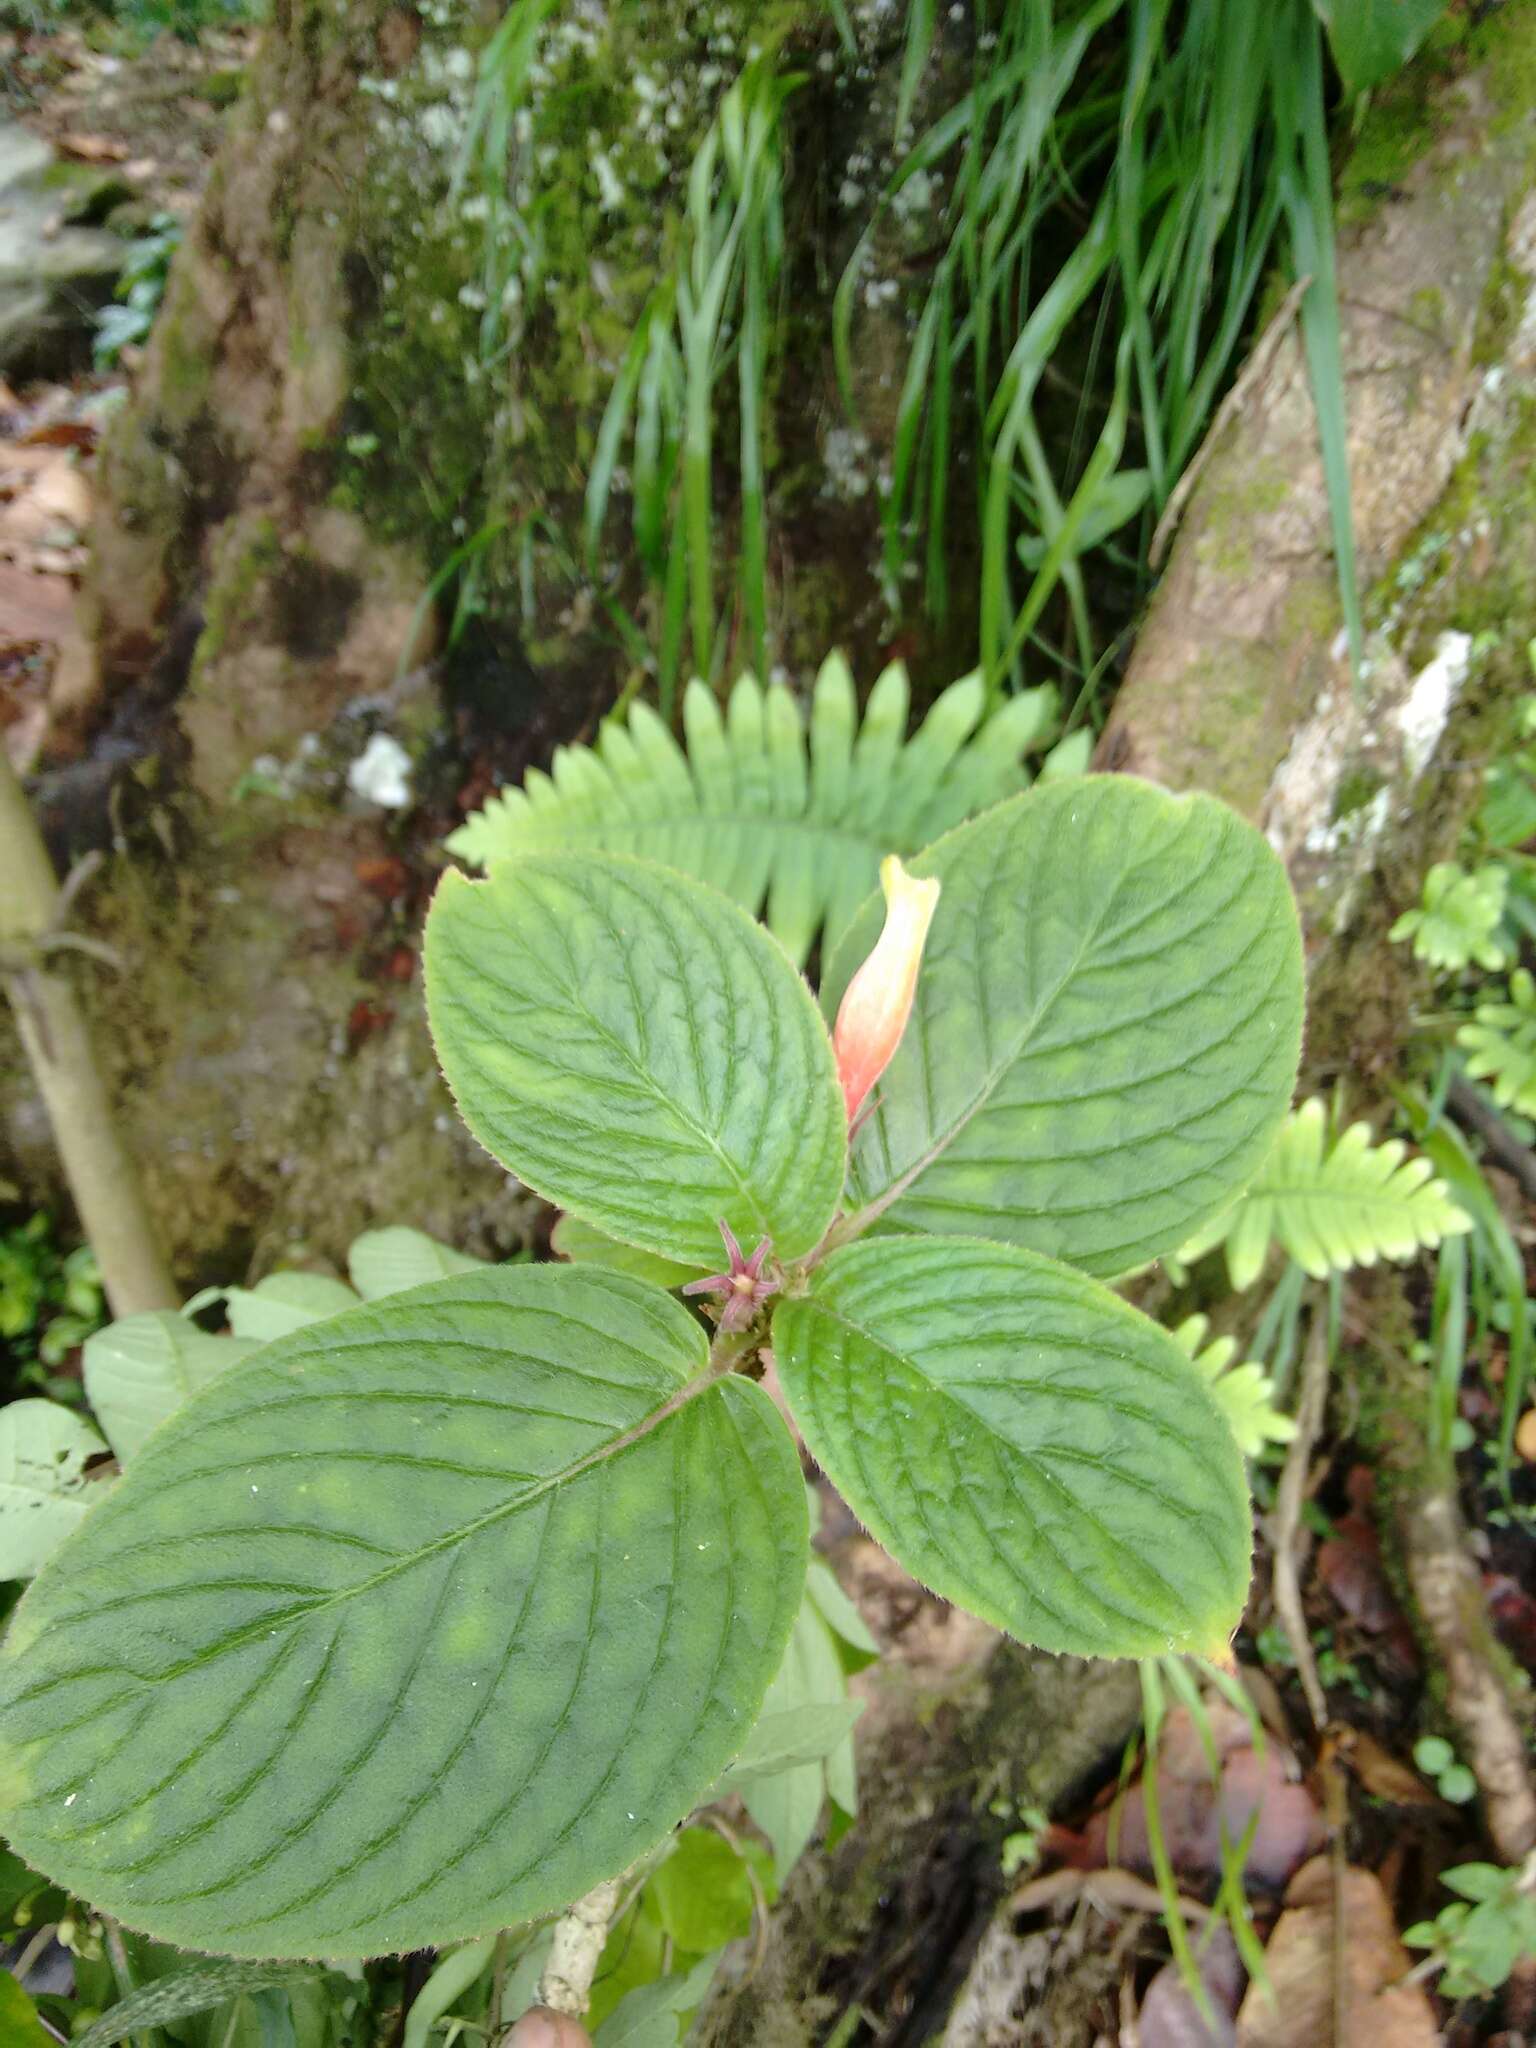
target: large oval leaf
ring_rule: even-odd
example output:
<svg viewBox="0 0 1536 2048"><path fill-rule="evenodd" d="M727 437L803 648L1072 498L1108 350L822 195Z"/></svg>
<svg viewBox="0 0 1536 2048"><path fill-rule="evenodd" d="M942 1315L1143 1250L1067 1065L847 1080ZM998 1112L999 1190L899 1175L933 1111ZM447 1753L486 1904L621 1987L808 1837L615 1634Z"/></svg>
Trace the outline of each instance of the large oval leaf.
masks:
<svg viewBox="0 0 1536 2048"><path fill-rule="evenodd" d="M943 881L911 1021L855 1149L853 1180L861 1198L892 1203L891 1219L910 1228L1001 1237L1109 1277L1175 1248L1240 1192L1264 1160L1291 1097L1299 1055L1304 990L1298 920L1283 868L1260 833L1208 796L1172 797L1134 778L1097 776L1027 792L945 837L910 865ZM823 995L830 1011L879 930L880 906L868 904L840 949Z"/></svg>
<svg viewBox="0 0 1536 2048"><path fill-rule="evenodd" d="M1407 63L1447 8L1447 0L1313 0L1314 10L1326 26L1334 59L1347 92L1361 93L1384 80Z"/></svg>
<svg viewBox="0 0 1536 2048"><path fill-rule="evenodd" d="M82 1353L83 1377L89 1403L121 1464L134 1457L155 1427L181 1406L194 1390L259 1347L247 1338L210 1335L184 1316L170 1311L146 1311L111 1323L85 1340Z"/></svg>
<svg viewBox="0 0 1536 2048"><path fill-rule="evenodd" d="M466 1122L481 1143L531 1187L622 1241L695 1266L720 1263L722 1217L747 1246L767 1234L781 1259L804 1253L816 1243L834 1214L847 1168L844 1117L830 1041L806 986L772 939L718 892L650 863L614 855L541 855L501 866L484 883L446 874L432 905L426 932L426 992L438 1057Z"/></svg>
<svg viewBox="0 0 1536 2048"><path fill-rule="evenodd" d="M25 1398L0 1406L0 1576L13 1580L31 1576L81 1522L92 1502L83 1481L85 1463L107 1447L90 1423L70 1409L48 1400ZM104 1498L105 1487L98 1485L90 1490L95 1499Z"/></svg>
<svg viewBox="0 0 1536 2048"><path fill-rule="evenodd" d="M908 1570L940 1594L1025 1641L1055 1652L1122 1657L1222 1647L1240 1618L1249 1577L1250 1515L1242 1461L1232 1434L1197 1370L1170 1335L1087 1276L1025 1251L973 1240L879 1237L833 1254L813 1275L808 1294L781 1302L772 1327L779 1379L809 1448L861 1520Z"/></svg>
<svg viewBox="0 0 1536 2048"><path fill-rule="evenodd" d="M788 1637L807 1561L804 1488L789 1435L762 1390L738 1378L706 1381L702 1331L681 1306L635 1280L596 1270L526 1266L446 1279L296 1331L205 1388L152 1436L119 1485L37 1579L0 1650L0 1829L29 1862L128 1924L180 1945L243 1956L364 1954L432 1946L529 1918L568 1902L657 1842L711 1785L751 1728Z"/></svg>

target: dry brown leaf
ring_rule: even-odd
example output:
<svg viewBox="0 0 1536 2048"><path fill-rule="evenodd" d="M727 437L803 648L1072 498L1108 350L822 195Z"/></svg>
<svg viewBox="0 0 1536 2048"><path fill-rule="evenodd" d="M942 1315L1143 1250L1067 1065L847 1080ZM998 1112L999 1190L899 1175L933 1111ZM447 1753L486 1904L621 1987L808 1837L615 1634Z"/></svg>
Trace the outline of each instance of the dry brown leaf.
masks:
<svg viewBox="0 0 1536 2048"><path fill-rule="evenodd" d="M10 642L26 645L61 641L70 633L73 623L73 596L70 586L60 578L36 576L0 562L0 635Z"/></svg>
<svg viewBox="0 0 1536 2048"><path fill-rule="evenodd" d="M1316 1857L1297 1872L1286 1894L1286 1905L1265 1952L1274 1998L1272 2005L1257 1984L1250 1986L1239 2015L1236 2048L1436 2048L1440 2038L1428 1998L1421 1987L1400 1982L1411 1967L1381 1883L1372 1872L1351 1866L1344 1874L1343 2014L1337 2038L1334 2023L1334 1910L1332 1869L1326 1856Z"/></svg>
<svg viewBox="0 0 1536 2048"><path fill-rule="evenodd" d="M89 163L121 163L129 157L130 151L127 145L100 135L81 131L61 133L57 138L57 145L61 152L77 160Z"/></svg>
<svg viewBox="0 0 1536 2048"><path fill-rule="evenodd" d="M1009 1910L1018 1916L1039 1912L1084 1895L1107 1913L1160 1915L1166 1903L1159 1889L1132 1871L1112 1866L1093 1870L1064 1868L1024 1881L1009 1898ZM1199 1925L1209 1918L1210 1909L1200 1901L1179 1896L1183 1916Z"/></svg>
<svg viewBox="0 0 1536 2048"><path fill-rule="evenodd" d="M1429 1788L1415 1772L1397 1760L1372 1736L1363 1730L1349 1729L1341 1732L1337 1747L1340 1755L1368 1795L1390 1804L1405 1806L1437 1806L1440 1802L1436 1793Z"/></svg>
<svg viewBox="0 0 1536 2048"><path fill-rule="evenodd" d="M0 509L0 547L11 553L43 547L54 549L67 545L88 527L92 510L91 489L65 449L9 450L6 458L43 455L44 463L22 465L32 473ZM59 564L38 565L55 570Z"/></svg>
<svg viewBox="0 0 1536 2048"><path fill-rule="evenodd" d="M1199 1953L1198 1966L1210 2009L1208 2020L1192 1996L1177 1965L1170 1961L1160 1969L1147 1989L1139 2018L1139 2048L1233 2048L1235 2038L1234 2020L1246 1977L1230 1932L1224 1925L1218 1927L1212 1940Z"/></svg>
<svg viewBox="0 0 1536 2048"><path fill-rule="evenodd" d="M94 448L99 437L99 424L93 419L58 418L44 421L22 435L17 445L22 448L66 447L89 451Z"/></svg>
<svg viewBox="0 0 1536 2048"><path fill-rule="evenodd" d="M58 451L44 446L30 446L23 442L0 444L0 496L9 497L30 487L35 478L60 461Z"/></svg>
<svg viewBox="0 0 1536 2048"><path fill-rule="evenodd" d="M1220 1785L1213 1784L1204 1748L1185 1708L1170 1710L1160 1751L1159 1796L1162 1829L1170 1856L1177 1870L1204 1878L1216 1875L1223 1865L1223 1841L1240 1839L1255 1811L1259 1816L1246 1866L1251 1877L1278 1890L1321 1841L1321 1819L1308 1788L1292 1779L1290 1759L1280 1744L1270 1741L1261 1755L1252 1748L1247 1720L1223 1705L1209 1709L1221 1765ZM1057 1845L1086 1868L1114 1859L1139 1871L1152 1868L1143 1789L1139 1781L1111 1806L1091 1816L1074 1848Z"/></svg>

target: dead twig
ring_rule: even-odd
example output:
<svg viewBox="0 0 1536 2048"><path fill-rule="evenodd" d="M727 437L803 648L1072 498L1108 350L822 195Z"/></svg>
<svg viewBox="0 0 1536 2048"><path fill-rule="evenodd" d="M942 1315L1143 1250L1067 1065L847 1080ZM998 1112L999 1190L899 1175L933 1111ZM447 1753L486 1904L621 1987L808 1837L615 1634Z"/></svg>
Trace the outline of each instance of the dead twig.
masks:
<svg viewBox="0 0 1536 2048"><path fill-rule="evenodd" d="M1321 1734L1328 1722L1328 1710L1302 1606L1297 1561L1301 1523L1313 1452L1321 1432L1326 1406L1329 1363L1326 1318L1320 1307L1314 1309L1307 1338L1296 1417L1297 1430L1288 1451L1277 1493L1271 1529L1273 1603L1296 1662L1298 1675L1314 1725Z"/></svg>
<svg viewBox="0 0 1536 2048"><path fill-rule="evenodd" d="M550 1949L538 1986L539 2003L552 2011L581 2020L587 2009L593 1980L624 1883L623 1875L599 1885L573 1904L556 1923Z"/></svg>
<svg viewBox="0 0 1536 2048"><path fill-rule="evenodd" d="M1528 1198L1536 1201L1536 1153L1522 1143L1491 1103L1464 1079L1457 1077L1451 1081L1446 1104L1457 1122L1482 1139L1490 1159L1513 1177Z"/></svg>
<svg viewBox="0 0 1536 2048"><path fill-rule="evenodd" d="M1536 1795L1527 1763L1524 1733L1502 1675L1502 1657L1489 1620L1479 1576L1468 1551L1459 1507L1451 1491L1429 1486L1405 1489L1393 1504L1403 1560L1419 1619L1445 1677L1445 1712L1458 1733L1460 1750L1478 1782L1489 1836L1502 1862L1516 1866L1536 1848Z"/></svg>

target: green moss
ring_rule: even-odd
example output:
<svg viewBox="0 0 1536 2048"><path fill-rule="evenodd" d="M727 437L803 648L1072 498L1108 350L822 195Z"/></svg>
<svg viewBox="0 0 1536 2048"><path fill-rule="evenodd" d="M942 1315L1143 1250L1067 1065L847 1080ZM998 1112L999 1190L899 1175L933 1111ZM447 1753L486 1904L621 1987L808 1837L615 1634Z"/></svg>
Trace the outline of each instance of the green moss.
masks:
<svg viewBox="0 0 1536 2048"><path fill-rule="evenodd" d="M1493 133L1529 118L1536 109L1536 0L1506 0L1466 33L1465 46L1469 62L1484 69L1496 109Z"/></svg>
<svg viewBox="0 0 1536 2048"><path fill-rule="evenodd" d="M1529 283L1501 251L1492 267L1474 333L1473 360L1478 366L1487 367L1505 360L1519 325Z"/></svg>
<svg viewBox="0 0 1536 2048"><path fill-rule="evenodd" d="M518 156L522 216L502 253L487 250L486 205L473 180L449 203L445 177L457 143L440 152L435 177L385 132L395 115L419 126L464 117L463 98L441 92L444 61L461 57L428 34L414 64L395 81L367 171L359 323L368 330L335 459L333 494L381 537L420 545L435 565L497 513L509 518L509 532L480 557L481 594L494 608L513 605L518 565L517 533L529 524L574 536L605 405L648 296L675 256L688 169L724 90L746 51L808 18L808 0L779 0L770 23L749 0L720 0L708 22L666 0L637 0L611 10L595 35L555 17L541 47L542 72L525 108L529 129ZM511 303L503 321L492 303L510 285Z"/></svg>
<svg viewBox="0 0 1536 2048"><path fill-rule="evenodd" d="M243 69L236 67L213 71L204 75L192 88L196 96L216 107L225 107L234 103L244 90L245 76Z"/></svg>
<svg viewBox="0 0 1536 2048"><path fill-rule="evenodd" d="M1337 218L1341 228L1355 227L1370 219L1438 140L1445 124L1445 88L1454 78L1476 72L1484 79L1495 110L1487 132L1497 135L1536 111L1536 0L1504 0L1474 24L1460 10L1446 14L1412 63L1374 92L1338 181Z"/></svg>
<svg viewBox="0 0 1536 2048"><path fill-rule="evenodd" d="M1337 220L1341 228L1355 227L1370 219L1434 145L1442 129L1437 104L1438 92L1448 72L1448 52L1431 49L1375 91L1338 181Z"/></svg>
<svg viewBox="0 0 1536 2048"><path fill-rule="evenodd" d="M104 223L113 210L134 197L134 190L115 169L61 159L49 165L40 175L37 184L57 202L59 218L68 223L93 224Z"/></svg>
<svg viewBox="0 0 1536 2048"><path fill-rule="evenodd" d="M174 263L154 333L161 366L158 388L158 409L171 436L185 436L208 407L215 355L215 339L198 293L195 274L189 262Z"/></svg>
<svg viewBox="0 0 1536 2048"><path fill-rule="evenodd" d="M232 529L223 541L205 603L204 624L193 657L189 685L194 691L236 636L257 615L259 598L265 584L282 559L282 545L276 522L266 517Z"/></svg>
<svg viewBox="0 0 1536 2048"><path fill-rule="evenodd" d="M1335 792L1331 816L1332 822L1336 824L1366 809L1377 793L1384 785L1384 778L1376 771L1361 767L1342 777Z"/></svg>
<svg viewBox="0 0 1536 2048"><path fill-rule="evenodd" d="M1281 508L1289 495L1292 484L1283 465L1274 460L1266 464L1256 464L1240 476L1232 464L1223 464L1205 492L1198 549L1203 560L1222 572L1241 577L1253 567L1253 529L1258 519Z"/></svg>

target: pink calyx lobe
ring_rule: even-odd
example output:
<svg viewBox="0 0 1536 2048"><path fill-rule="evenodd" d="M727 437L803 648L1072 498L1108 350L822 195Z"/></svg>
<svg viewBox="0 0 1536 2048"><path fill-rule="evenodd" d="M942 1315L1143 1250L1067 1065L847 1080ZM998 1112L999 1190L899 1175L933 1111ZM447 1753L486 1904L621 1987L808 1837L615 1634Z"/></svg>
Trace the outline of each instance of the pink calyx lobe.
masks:
<svg viewBox="0 0 1536 2048"><path fill-rule="evenodd" d="M717 1314L717 1326L721 1332L733 1332L744 1328L752 1321L759 1308L778 1291L781 1283L777 1271L765 1273L765 1264L771 1252L771 1240L764 1236L749 1257L744 1255L729 1225L721 1218L719 1226L730 1262L726 1271L686 1283L681 1290L687 1297L714 1293L724 1297L724 1304Z"/></svg>
<svg viewBox="0 0 1536 2048"><path fill-rule="evenodd" d="M919 879L908 874L898 856L890 855L881 863L880 878L887 905L885 922L877 944L850 981L838 1010L832 1041L850 1129L856 1124L871 1089L893 1058L910 1018L926 941L942 886L936 878Z"/></svg>

